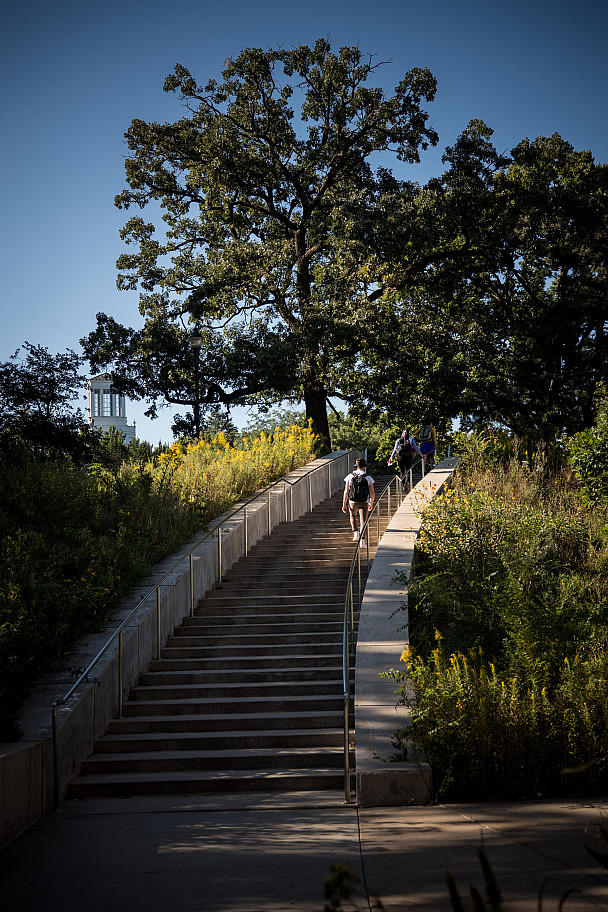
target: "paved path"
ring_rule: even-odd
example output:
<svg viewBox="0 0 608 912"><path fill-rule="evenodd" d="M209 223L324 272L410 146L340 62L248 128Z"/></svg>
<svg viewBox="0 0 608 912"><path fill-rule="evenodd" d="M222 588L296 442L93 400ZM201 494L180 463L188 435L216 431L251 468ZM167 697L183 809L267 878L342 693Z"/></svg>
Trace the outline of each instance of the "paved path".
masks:
<svg viewBox="0 0 608 912"><path fill-rule="evenodd" d="M483 888L477 852L483 844L497 877L508 910L538 912L538 891L546 880L542 912L558 912L558 898L571 888L583 891L567 898L563 911L608 910L608 873L585 850L600 822L608 826L608 801L563 801L398 808L359 808L343 805L338 793L278 793L253 796L119 799L67 801L0 853L0 909L9 912L219 912L324 912L323 884L334 862L349 864L362 884L354 898L356 910L435 912L452 909L444 879L448 869L455 875L466 909L470 909L469 883Z"/></svg>

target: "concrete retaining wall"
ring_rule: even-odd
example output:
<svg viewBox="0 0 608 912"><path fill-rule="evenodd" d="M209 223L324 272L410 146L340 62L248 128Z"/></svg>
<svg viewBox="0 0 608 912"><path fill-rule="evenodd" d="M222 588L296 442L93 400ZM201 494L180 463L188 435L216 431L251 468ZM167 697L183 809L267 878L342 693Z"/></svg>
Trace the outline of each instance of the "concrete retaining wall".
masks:
<svg viewBox="0 0 608 912"><path fill-rule="evenodd" d="M408 727L407 707L398 704L395 679L382 677L382 673L399 667L400 657L408 639L407 593L404 582L395 579L399 573L408 581L412 570L415 543L420 527L420 512L425 503L441 491L449 481L458 460L445 460L424 478L404 500L387 527L373 562L362 602L358 633L355 672L355 713L357 801L360 806L400 806L425 803L431 798L431 776L428 764L390 760L396 751L391 741L396 731Z"/></svg>
<svg viewBox="0 0 608 912"><path fill-rule="evenodd" d="M38 682L20 717L19 724L24 737L18 742L0 745L0 849L52 808L54 801L54 773L51 714L52 705L69 691L77 675L66 673L46 676ZM222 572L230 567L254 544L280 522L295 520L342 487L358 453L341 451L319 459L287 475L267 493L247 505L246 531L243 511L232 517L235 508L212 523L209 528L221 531L221 558ZM109 721L119 713L118 638L95 666L92 681L82 685L66 704L58 708L59 752L59 787L62 798L69 782L78 775L82 761L92 753L95 741L105 733ZM201 534L156 567L150 577L124 599L116 615L101 634L90 636L80 644L70 661L70 667L84 671L98 654L112 634L156 583L171 571L160 587L160 619L161 646L191 609L189 550ZM157 599L154 593L139 609L123 630L123 698L127 699L130 689L159 652ZM195 604L219 578L220 555L217 536L205 540L193 553L193 582ZM182 555L184 560L177 568L170 570Z"/></svg>

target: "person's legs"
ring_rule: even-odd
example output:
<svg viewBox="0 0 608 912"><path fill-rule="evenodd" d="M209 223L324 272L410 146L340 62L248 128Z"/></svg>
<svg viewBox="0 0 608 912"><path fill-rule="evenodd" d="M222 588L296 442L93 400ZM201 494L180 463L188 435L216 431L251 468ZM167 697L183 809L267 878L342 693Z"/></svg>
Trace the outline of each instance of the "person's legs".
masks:
<svg viewBox="0 0 608 912"><path fill-rule="evenodd" d="M405 456L401 459L398 460L398 463L400 471L400 477L403 484L405 485L406 491L409 490L409 471L411 467L412 463L412 455L408 455L410 456Z"/></svg>
<svg viewBox="0 0 608 912"><path fill-rule="evenodd" d="M359 529L361 534L365 523L367 518L368 510L368 503L363 503L358 505L359 509Z"/></svg>
<svg viewBox="0 0 608 912"><path fill-rule="evenodd" d="M427 442L422 442L420 446L421 453L424 457L425 473L431 470L434 465L434 459L435 449L432 440Z"/></svg>
<svg viewBox="0 0 608 912"><path fill-rule="evenodd" d="M352 532L356 533L362 528L367 517L368 506L367 503L357 503L349 502L349 514ZM357 521L359 517L359 526Z"/></svg>

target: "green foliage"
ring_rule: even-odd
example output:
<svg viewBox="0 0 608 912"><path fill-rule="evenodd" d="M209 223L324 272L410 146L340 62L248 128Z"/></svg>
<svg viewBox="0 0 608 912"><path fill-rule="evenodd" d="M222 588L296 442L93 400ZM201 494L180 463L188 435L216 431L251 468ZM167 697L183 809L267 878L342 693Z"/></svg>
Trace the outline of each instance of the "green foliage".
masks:
<svg viewBox="0 0 608 912"><path fill-rule="evenodd" d="M576 475L581 483L582 495L588 505L608 502L608 395L605 388L601 386L596 397L595 421L593 427L585 429L570 438L567 443L570 458Z"/></svg>
<svg viewBox="0 0 608 912"><path fill-rule="evenodd" d="M605 644L591 649L585 661L577 655L572 662L566 660L552 687L542 686L537 678L499 672L495 664L487 661L481 650L448 655L441 641L428 659L412 654L407 656L409 675L417 698L410 736L432 765L438 798L453 800L478 800L490 797L517 798L577 793L581 788L601 793L608 781L607 727L608 721L608 660Z"/></svg>
<svg viewBox="0 0 608 912"><path fill-rule="evenodd" d="M102 627L123 593L143 579L154 564L189 539L209 520L241 498L309 458L314 442L309 429L297 428L280 436L280 441L266 439L242 441L236 450L222 432L210 444L202 440L194 445L175 444L149 462L151 447L136 441L127 446L118 432L95 438L94 460L88 466L78 466L68 457L34 458L27 448L19 457L0 455L0 741L16 737L15 714L37 677L62 665L79 636Z"/></svg>
<svg viewBox="0 0 608 912"><path fill-rule="evenodd" d="M259 411L250 417L242 433L245 436L257 436L261 433L272 434L276 431L286 430L294 425L304 427L308 426L304 410L300 409L290 409L284 408L269 409L266 411Z"/></svg>
<svg viewBox="0 0 608 912"><path fill-rule="evenodd" d="M148 471L135 465L120 474L97 463L88 471L76 469L67 459L50 462L2 460L0 480L0 737L9 737L15 712L33 680L62 661L78 636L90 630L100 629L120 595L146 575L152 565L195 532L201 520L196 511L179 506L169 489L153 489Z"/></svg>
<svg viewBox="0 0 608 912"><path fill-rule="evenodd" d="M608 659L608 509L585 511L567 476L550 474L540 455L534 462L486 458L485 439L473 439L467 467L458 474L454 488L425 508L418 546L417 576L409 591L411 649L405 654L415 694L411 738L433 766L442 798L554 794L582 788L597 789L608 786ZM581 771L566 776L564 769Z"/></svg>
<svg viewBox="0 0 608 912"><path fill-rule="evenodd" d="M474 119L445 153L446 172L426 185L400 193L383 227L385 256L370 264L370 273L380 284L392 279L393 297L384 296L388 316L380 325L379 351L370 356L371 381L378 401L389 395L395 402L404 386L414 411L422 398L455 417L460 411L464 428L494 423L522 436L532 433L550 441L565 431L571 434L591 424L593 399L597 385L607 381L608 337L605 332L605 239L608 229L608 165L595 163L589 151L577 151L558 135L522 141L507 155L500 155L491 143L492 129Z"/></svg>
<svg viewBox="0 0 608 912"><path fill-rule="evenodd" d="M86 461L95 442L94 435L86 428L82 413L73 406L86 379L78 373L84 359L69 349L63 354L52 355L42 346L25 342L22 348L17 350L8 361L0 365L0 452L18 454L23 452L52 459L67 453L77 461Z"/></svg>
<svg viewBox="0 0 608 912"><path fill-rule="evenodd" d="M148 396L153 410L158 400L193 403L193 360L187 349L187 324L198 326L203 339L200 361L200 405L273 404L287 398L303 400L315 431L328 442L326 400L346 387L348 401L359 396L347 379L356 376L370 325L383 316L366 262L400 184L384 166L374 170L369 162L377 151L408 163L419 162L419 151L438 141L423 105L434 98L436 82L429 70L416 68L406 73L390 96L372 83L380 66L357 47L334 48L323 38L311 46L266 50L249 48L227 62L220 78L201 84L179 63L165 82L165 91L179 93L188 113L170 125L134 120L128 130L127 189L115 199L119 209L161 207L163 218L153 225L137 214L130 216L121 234L129 249L118 259L120 289L141 289L140 310L146 320L143 330L128 330L100 313L97 328L82 344L94 367L113 365L117 389Z"/></svg>

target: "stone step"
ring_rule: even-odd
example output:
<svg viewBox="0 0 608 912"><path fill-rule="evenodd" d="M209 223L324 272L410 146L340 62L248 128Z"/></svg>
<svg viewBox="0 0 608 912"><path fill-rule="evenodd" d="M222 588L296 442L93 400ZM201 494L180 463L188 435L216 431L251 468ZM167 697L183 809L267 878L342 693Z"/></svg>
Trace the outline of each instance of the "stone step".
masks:
<svg viewBox="0 0 608 912"><path fill-rule="evenodd" d="M303 711L287 713L283 712L261 712L254 715L240 712L207 714L200 713L175 715L124 716L109 723L108 732L112 734L162 732L166 733L181 732L212 732L244 730L255 732L262 730L276 730L336 728L342 726L344 717L343 705L339 711L326 709L321 717L318 712Z"/></svg>
<svg viewBox="0 0 608 912"><path fill-rule="evenodd" d="M279 609L286 602L292 605L300 605L303 610L312 605L319 605L338 606L344 603L344 591L332 593L323 592L315 593L300 590L295 594L287 596L283 594L270 591L262 593L254 589L241 595L231 593L225 594L221 591L213 592L206 595L203 602L198 604L206 606L212 611L216 605L220 607L258 607L272 606Z"/></svg>
<svg viewBox="0 0 608 912"><path fill-rule="evenodd" d="M270 657L262 657L254 655L240 656L237 664L234 658L229 656L200 658L182 656L180 650L175 650L176 657L163 657L159 660L152 660L150 670L179 671L222 671L227 669L232 670L236 667L243 668L245 672L281 668L299 668L303 666L316 668L334 665L338 658L338 654L325 654L305 655L305 663L302 656L297 656L292 653ZM340 648L339 657L341 661L342 652Z"/></svg>
<svg viewBox="0 0 608 912"><path fill-rule="evenodd" d="M246 616L251 613L247 605L240 606L223 604L219 600L209 604L203 600L195 608L194 618L199 619L209 616L238 618L242 616ZM302 614L303 606L298 602L285 599L278 607L272 602L266 602L253 608L253 614L259 617L273 616L277 613L284 615L293 615L295 620ZM309 604L305 606L306 614L312 618L325 614L329 611L340 616L343 614L346 594L346 585L345 583L343 596L339 602ZM358 588L358 578L354 582L356 591ZM361 584L363 589L363 579Z"/></svg>
<svg viewBox="0 0 608 912"><path fill-rule="evenodd" d="M292 658L296 658L308 660L309 656L319 656L327 655L332 656L341 655L342 647L342 639L337 639L334 634L334 642L305 643L297 642L290 644L279 642L275 644L267 643L261 657L259 644L247 645L241 642L237 642L229 646L205 646L188 645L188 637L172 639L186 641L175 646L171 645L164 647L161 651L161 657L168 659L189 658L193 659L226 661L230 657L233 662L249 658L259 662L261 668L267 662L287 660L286 652L288 651Z"/></svg>
<svg viewBox="0 0 608 912"><path fill-rule="evenodd" d="M242 589L245 584L255 587L255 594L259 596L269 592L288 596L297 595L305 591L313 594L326 592L339 593L343 592L347 576L346 572L342 578L336 579L334 574L325 581L312 579L306 575L299 579L285 580L282 575L248 579L241 577L235 580L225 580L221 583L216 583L204 599L219 593L229 595L233 593L242 594Z"/></svg>
<svg viewBox="0 0 608 912"><path fill-rule="evenodd" d="M339 541L336 540L333 544L315 543L310 540L306 541L302 540L278 543L258 544L252 548L246 558L241 558L239 563L256 559L263 559L273 563L290 558L299 563L330 559L336 561L352 560L355 553L358 542L352 538L352 530L348 530ZM375 530L372 534L372 540L375 545L376 535Z"/></svg>
<svg viewBox="0 0 608 912"><path fill-rule="evenodd" d="M288 564L278 572L269 574L270 578L275 582L299 587L303 582L324 585L338 583L347 579L350 568L350 562L345 562L343 569L315 567L312 571L309 563L302 562L302 566L295 568L292 563ZM231 569L224 571L222 581L213 585L217 588L228 583L233 584L243 583L247 585L260 579L265 579L267 575L263 567L258 565L254 568L251 561L241 566L237 565Z"/></svg>
<svg viewBox="0 0 608 912"><path fill-rule="evenodd" d="M123 708L124 717L140 715L152 716L157 715L163 716L197 714L211 715L216 714L243 716L259 713L282 713L287 714L295 712L321 713L328 711L337 711L343 708L343 695L340 693L309 696L304 695L300 696L295 695L286 697L266 696L243 696L237 701L218 702L210 698L170 699L128 701Z"/></svg>
<svg viewBox="0 0 608 912"><path fill-rule="evenodd" d="M258 555L253 552L247 557L248 566L257 567L267 567L281 568L287 570L314 570L318 569L323 570L331 569L349 568L355 553L356 547L355 542L351 542L352 546L352 551L351 555L332 557L326 554L315 557L311 557L306 561L297 551L291 556L284 551L273 556Z"/></svg>
<svg viewBox="0 0 608 912"><path fill-rule="evenodd" d="M176 641L192 637L232 641L231 637L251 638L263 637L296 636L298 639L324 635L330 635L335 639L334 633L340 634L343 629L343 619L340 613L331 620L331 616L323 615L324 620L320 620L316 623L306 617L292 624L288 622L264 623L259 618L248 615L240 618L236 618L234 623L224 624L218 623L222 618L210 618L208 623L185 625L177 630L172 640Z"/></svg>
<svg viewBox="0 0 608 912"><path fill-rule="evenodd" d="M319 769L299 770L236 770L228 776L225 771L212 771L205 773L194 771L174 773L137 773L121 775L82 776L72 782L68 792L68 798L79 799L95 797L116 797L146 795L206 794L281 791L344 790L344 772L339 770ZM354 773L351 777L351 788L354 788Z"/></svg>
<svg viewBox="0 0 608 912"><path fill-rule="evenodd" d="M248 686L252 683L280 683L296 679L301 683L320 680L329 682L342 681L342 664L338 664L309 668L298 668L296 675L294 668L250 669L243 670L239 668L213 672L206 671L179 671L163 670L161 661L161 670L148 672L140 677L140 686L153 686L189 684L231 684L238 687ZM353 668L350 673L354 675Z"/></svg>
<svg viewBox="0 0 608 912"><path fill-rule="evenodd" d="M333 681L323 680L308 682L294 680L283 682L238 683L224 684L173 684L141 685L132 689L128 700L139 701L143 700L154 701L202 698L236 702L242 697L271 696L275 697L305 696L335 693L342 695L342 680L337 678Z"/></svg>
<svg viewBox="0 0 608 912"><path fill-rule="evenodd" d="M231 615L201 614L186 618L180 627L175 632L175 636L206 635L221 631L225 633L234 629L247 629L257 633L264 632L280 632L290 629L302 633L312 630L326 629L331 625L342 631L344 599L338 612L316 612L312 618L309 613L303 614L262 614L258 613L246 614L241 612Z"/></svg>
<svg viewBox="0 0 608 912"><path fill-rule="evenodd" d="M317 747L334 747L343 748L343 728L309 729L299 730L261 730L254 732L247 729L222 732L162 732L128 733L107 735L98 743L98 752L103 753L127 753L139 750L148 752L155 751L171 751L226 750L238 748L284 748L305 746L310 748Z"/></svg>
<svg viewBox="0 0 608 912"><path fill-rule="evenodd" d="M239 631L232 627L232 632L221 635L214 635L205 631L202 635L191 634L192 627L185 632L168 638L163 654L168 649L182 648L221 649L233 650L235 655L242 654L242 650L249 650L255 647L263 647L263 654L270 655L274 649L292 646L300 650L308 650L328 647L333 649L337 644L341 645L341 635L343 626L340 621L328 630L323 629L304 633L285 630L275 633L257 633L254 628L246 627Z"/></svg>
<svg viewBox="0 0 608 912"><path fill-rule="evenodd" d="M238 770L289 769L297 768L301 769L322 768L342 769L344 764L343 748L337 747L316 747L288 748L257 748L218 750L139 751L124 754L104 753L84 761L82 768L82 775L109 775L131 773L153 773L230 770L231 774Z"/></svg>

